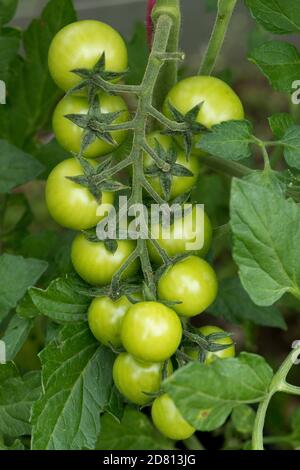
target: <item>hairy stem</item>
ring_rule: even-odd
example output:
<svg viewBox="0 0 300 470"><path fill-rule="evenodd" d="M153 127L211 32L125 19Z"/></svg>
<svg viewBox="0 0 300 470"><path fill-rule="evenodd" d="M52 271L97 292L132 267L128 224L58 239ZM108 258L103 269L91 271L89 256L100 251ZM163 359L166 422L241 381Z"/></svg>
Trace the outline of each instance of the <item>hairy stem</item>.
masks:
<svg viewBox="0 0 300 470"><path fill-rule="evenodd" d="M254 170L246 166L239 163L210 155L202 155L201 158L201 162L205 164L208 167L216 171L219 171L228 175L236 177L243 177L253 172Z"/></svg>
<svg viewBox="0 0 300 470"><path fill-rule="evenodd" d="M210 38L208 46L204 57L198 72L199 75L210 75L214 69L215 65L223 44L232 14L236 4L237 0L218 0L218 10L216 19L212 34Z"/></svg>
<svg viewBox="0 0 300 470"><path fill-rule="evenodd" d="M179 0L157 0L156 5L153 10L152 16L154 24L156 24L157 20L162 12L165 14L170 16L172 20L172 24L165 52L170 53L178 52L181 18ZM160 72L155 87L153 101L154 106L160 109L167 93L173 87L177 81L178 69L178 64L176 60L166 60ZM161 51L157 51L157 58Z"/></svg>

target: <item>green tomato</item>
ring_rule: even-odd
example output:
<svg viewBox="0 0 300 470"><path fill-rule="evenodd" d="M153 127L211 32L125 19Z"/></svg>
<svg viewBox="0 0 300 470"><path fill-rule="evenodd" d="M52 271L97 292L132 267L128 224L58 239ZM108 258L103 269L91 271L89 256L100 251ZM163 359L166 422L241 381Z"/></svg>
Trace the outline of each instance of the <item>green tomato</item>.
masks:
<svg viewBox="0 0 300 470"><path fill-rule="evenodd" d="M243 106L239 98L233 90L224 82L218 78L207 76L192 76L178 82L169 92L165 100L163 107L164 114L169 118L174 119L168 104L169 103L184 115L197 105L202 103L196 121L210 129L213 126L229 120L243 120L245 116ZM200 155L204 153L195 147L195 143L200 139L195 136L193 144L193 153ZM180 138L176 140L183 146L183 140Z"/></svg>
<svg viewBox="0 0 300 470"><path fill-rule="evenodd" d="M201 313L213 303L216 297L218 285L216 274L212 267L204 260L195 256L190 256L169 267L163 274L159 280L158 285L158 294L161 300L182 302L173 306L173 309L180 315L188 317L192 317Z"/></svg>
<svg viewBox="0 0 300 470"><path fill-rule="evenodd" d="M154 400L151 411L152 418L153 422L158 430L165 436L176 441L188 439L195 432L195 428L194 428L184 419L179 411L176 407L173 401L168 394L163 394Z"/></svg>
<svg viewBox="0 0 300 470"><path fill-rule="evenodd" d="M63 161L54 168L47 179L45 194L47 207L53 219L58 223L64 227L76 230L85 230L94 227L104 216L97 215L97 209L100 209L102 204L113 204L114 196L113 192L103 192L102 195L101 205L88 189L81 185L74 182L67 178L69 176L77 176L83 174L83 170L79 162L74 157Z"/></svg>
<svg viewBox="0 0 300 470"><path fill-rule="evenodd" d="M49 70L53 79L60 88L67 91L80 83L83 79L71 71L78 69L85 69L92 70L104 52L105 55L105 70L111 72L125 72L128 64L127 49L124 41L118 32L108 25L99 21L91 20L85 20L72 23L61 29L55 36L50 46L48 58Z"/></svg>
<svg viewBox="0 0 300 470"><path fill-rule="evenodd" d="M126 296L121 296L118 300L114 301L106 296L94 298L90 305L88 312L88 318L89 326L95 338L103 344L107 346L111 344L116 348L120 347L122 344L120 335L122 322L126 313L132 304L131 303Z"/></svg>
<svg viewBox="0 0 300 470"><path fill-rule="evenodd" d="M230 358L235 356L235 348L234 343L230 337L223 338L214 340L214 344L215 343L222 345L231 345L226 349L214 352L206 352L205 364L209 364L213 362L217 358L223 359ZM204 336L208 336L215 333L222 333L225 331L220 328L216 326L204 326L198 329ZM194 360L199 360L199 349L196 347L185 347L184 352Z"/></svg>
<svg viewBox="0 0 300 470"><path fill-rule="evenodd" d="M86 97L70 95L66 95L57 105L53 115L53 130L58 141L63 148L70 152L79 153L83 136L84 130L68 119L65 115L76 114L87 115L89 108L89 104ZM114 96L103 93L99 97L99 110L103 113L108 113L121 112L121 114L114 120L112 124L122 123L128 121L129 117L128 109L124 100L119 96ZM97 137L85 150L83 155L88 158L94 158L108 154L122 144L126 137L128 131L114 131L110 133L117 145L112 145Z"/></svg>
<svg viewBox="0 0 300 470"><path fill-rule="evenodd" d="M113 368L113 377L115 385L124 397L133 403L141 406L151 402L153 398L149 395L158 392L161 386L164 363L153 363L145 362L135 358L131 355L127 353L121 353L116 359ZM168 376L172 374L173 370L171 361L168 361L167 372Z"/></svg>
<svg viewBox="0 0 300 470"><path fill-rule="evenodd" d="M187 160L184 152L178 147L173 139L169 136L163 135L156 131L147 136L147 141L150 147L152 147L155 151L157 140L164 149L164 150L169 151L174 145L177 151L177 158L176 163L180 164L192 172L194 176L173 176L170 193L170 199L173 199L186 192L192 189L196 182L200 171L200 166L199 159L193 155ZM162 197L163 195L163 191L159 177L146 177L155 191ZM146 169L154 165L154 161L148 153L144 153L144 168Z"/></svg>
<svg viewBox="0 0 300 470"><path fill-rule="evenodd" d="M114 274L116 273L136 248L136 243L131 240L119 240L117 250L113 253L106 249L104 242L92 242L85 238L84 234L78 234L73 241L71 249L71 257L74 268L80 277L90 284L102 286L110 283ZM122 279L125 279L135 274L140 266L137 260L136 262L131 263L122 275Z"/></svg>
<svg viewBox="0 0 300 470"><path fill-rule="evenodd" d="M122 323L121 336L122 343L125 349L131 354L142 361L155 362L163 362L172 356L177 349L180 343L182 335L182 326L179 318L173 310L158 302L151 302L141 302L134 305L127 312Z"/></svg>
<svg viewBox="0 0 300 470"><path fill-rule="evenodd" d="M176 219L170 228L161 226L162 224L151 226L151 231L152 235L157 241L161 248L165 250L168 255L172 257L185 253L188 249L191 250L191 254L196 254L199 256L204 257L210 249L212 238L212 226L209 218L200 206L194 206L191 211L182 217ZM157 264L161 264L162 260L157 250L149 240L148 242L148 248L151 260ZM196 243L196 240L200 240L203 236L203 247L194 249L192 247L188 248L188 244ZM202 224L196 223L204 217L204 232Z"/></svg>

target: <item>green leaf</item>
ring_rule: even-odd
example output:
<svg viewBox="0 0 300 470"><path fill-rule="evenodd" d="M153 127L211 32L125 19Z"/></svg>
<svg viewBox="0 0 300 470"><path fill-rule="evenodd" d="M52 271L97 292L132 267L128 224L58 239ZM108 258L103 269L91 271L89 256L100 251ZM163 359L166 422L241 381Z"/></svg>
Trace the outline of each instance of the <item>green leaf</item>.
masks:
<svg viewBox="0 0 300 470"><path fill-rule="evenodd" d="M282 139L282 142L284 146L284 157L287 164L291 167L295 168L300 169L300 126L295 126L289 128L285 133Z"/></svg>
<svg viewBox="0 0 300 470"><path fill-rule="evenodd" d="M18 31L8 28L1 30L0 33L0 80L7 82L9 75L9 71L11 64L17 55L20 43L20 35Z"/></svg>
<svg viewBox="0 0 300 470"><path fill-rule="evenodd" d="M25 54L25 59L18 58L11 67L13 71L7 84L8 91L10 99L8 103L0 108L0 135L19 147L24 147L33 139L38 130L42 129L49 121L52 110L60 95L59 91L49 75L47 59L49 46L53 37L63 26L77 20L71 0L50 0L43 11L40 19L34 19L23 35L23 46Z"/></svg>
<svg viewBox="0 0 300 470"><path fill-rule="evenodd" d="M252 15L256 20L259 23L267 30L275 34L281 34L300 33L300 4L292 0L245 0L245 4L250 10Z"/></svg>
<svg viewBox="0 0 300 470"><path fill-rule="evenodd" d="M41 179L46 179L54 167L62 161L70 157L70 154L59 145L55 138L48 143L42 146L36 151L34 155L37 160L43 165L44 169L43 174L39 175Z"/></svg>
<svg viewBox="0 0 300 470"><path fill-rule="evenodd" d="M251 434L253 429L255 418L255 413L253 409L249 406L247 405L241 405L233 409L231 420L232 418L232 423L234 427L239 433L244 434Z"/></svg>
<svg viewBox="0 0 300 470"><path fill-rule="evenodd" d="M293 89L293 82L299 79L300 69L300 55L296 47L286 42L274 41L270 41L260 46L252 51L249 57L249 60L257 65L261 71L268 79L270 83L276 91L291 93Z"/></svg>
<svg viewBox="0 0 300 470"><path fill-rule="evenodd" d="M230 279L226 279L220 283L218 295L217 299L212 306L209 307L208 312L218 317L223 317L227 322L240 324L247 320L259 325L281 328L282 329L287 330L286 324L282 315L278 308L274 307L260 307L254 304L247 293L243 288L238 278L234 278Z"/></svg>
<svg viewBox="0 0 300 470"><path fill-rule="evenodd" d="M109 400L109 401L105 409L105 411L111 415L113 417L120 422L123 416L124 412L124 406L125 406L123 397L117 389L116 386L113 386Z"/></svg>
<svg viewBox="0 0 300 470"><path fill-rule="evenodd" d="M67 275L66 277L57 279L51 282L51 283L46 290L35 288L30 289L29 294L34 304L41 314L45 315L54 320L62 322L74 322L87 320L87 311L90 303L90 299L75 290L69 281L70 277Z"/></svg>
<svg viewBox="0 0 300 470"><path fill-rule="evenodd" d="M18 3L18 0L0 0L0 28L5 24L9 22L13 17L16 11Z"/></svg>
<svg viewBox="0 0 300 470"><path fill-rule="evenodd" d="M201 431L211 431L223 425L225 421L235 407L242 404L255 403L260 402L266 396L273 375L272 370L261 356L242 352L238 358L217 360L209 365L196 362L191 363L179 369L163 383L164 390L169 394L184 417L197 429Z"/></svg>
<svg viewBox="0 0 300 470"><path fill-rule="evenodd" d="M282 139L286 131L291 127L295 125L295 122L293 118L290 114L286 113L277 113L268 118L269 124L272 132L275 138L279 140Z"/></svg>
<svg viewBox="0 0 300 470"><path fill-rule="evenodd" d="M25 447L22 442L18 439L16 439L11 445L7 446L5 444L0 441L0 450L8 450L12 451L21 450L25 450Z"/></svg>
<svg viewBox="0 0 300 470"><path fill-rule="evenodd" d="M120 424L111 415L107 414L102 416L101 421L102 430L97 445L97 450L153 450L174 449L172 441L171 441L164 437L155 429L146 416L142 413L127 406Z"/></svg>
<svg viewBox="0 0 300 470"><path fill-rule="evenodd" d="M24 296L28 288L34 285L41 276L47 267L47 263L40 260L30 258L26 259L20 256L16 256L8 254L3 254L0 258L0 277L1 281L0 286L0 319L4 317L12 308L16 307L17 302Z"/></svg>
<svg viewBox="0 0 300 470"><path fill-rule="evenodd" d="M22 318L15 314L10 321L3 336L2 336L1 340L4 341L6 348L6 361L10 361L13 360L24 344L27 339L30 332L33 326L32 320L27 318Z"/></svg>
<svg viewBox="0 0 300 470"><path fill-rule="evenodd" d="M276 191L246 181L234 179L232 184L231 199L231 225L234 245L233 256L239 268L239 273L242 284L255 304L262 306L267 306L271 305L281 298L284 293L288 292L297 297L300 297L300 267L298 260L300 247L299 243L300 231L300 207L291 200L286 200Z"/></svg>
<svg viewBox="0 0 300 470"><path fill-rule="evenodd" d="M145 25L142 23L136 23L135 30L132 38L127 45L128 52L129 66L129 70L127 75L126 73L126 83L131 84L140 84L143 78L144 72L146 68L148 59L149 49L147 43L147 37Z"/></svg>
<svg viewBox="0 0 300 470"><path fill-rule="evenodd" d="M36 178L43 170L43 166L36 160L32 156L3 140L0 140L0 193L7 193L12 189Z"/></svg>
<svg viewBox="0 0 300 470"><path fill-rule="evenodd" d="M40 394L40 373L35 371L27 374L21 378L15 367L11 362L4 365L0 365L0 433L7 435L13 438L30 434L31 431L30 420L31 407Z"/></svg>
<svg viewBox="0 0 300 470"><path fill-rule="evenodd" d="M252 125L247 121L228 121L212 127L211 132L205 133L200 139L196 146L201 149L215 156L230 160L238 160L248 158L251 154L250 147L252 132Z"/></svg>
<svg viewBox="0 0 300 470"><path fill-rule="evenodd" d="M67 450L94 449L100 430L100 414L106 407L110 397L113 383L112 376L112 368L114 356L111 351L98 343L93 337L85 322L66 326L62 329L59 336L49 343L40 355L42 366L42 374L43 394L33 407L33 415L32 450Z"/></svg>

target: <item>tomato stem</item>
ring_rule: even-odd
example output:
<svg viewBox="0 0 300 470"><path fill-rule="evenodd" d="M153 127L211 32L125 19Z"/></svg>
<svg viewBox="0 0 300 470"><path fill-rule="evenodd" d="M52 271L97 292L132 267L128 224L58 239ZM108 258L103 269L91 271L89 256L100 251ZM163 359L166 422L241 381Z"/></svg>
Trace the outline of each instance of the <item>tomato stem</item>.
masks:
<svg viewBox="0 0 300 470"><path fill-rule="evenodd" d="M204 446L202 444L195 435L192 435L191 437L183 441L184 444L187 449L192 450L205 450Z"/></svg>
<svg viewBox="0 0 300 470"><path fill-rule="evenodd" d="M218 0L218 10L216 19L214 27L208 45L205 55L200 66L198 74L201 75L211 75L214 69L216 63L224 42L229 23L233 13L237 0Z"/></svg>
<svg viewBox="0 0 300 470"><path fill-rule="evenodd" d="M171 88L176 84L178 76L178 59L182 61L182 55L178 55L181 21L180 0L157 0L154 8L152 12L152 20L154 25L156 25L158 19L162 14L170 17L172 21L171 27L166 48L164 51L156 50L154 54L158 59L160 55L162 58L165 53L163 66L159 73L157 79L153 97L153 102L154 106L160 109L162 105L166 95ZM173 56L173 60L169 59Z"/></svg>
<svg viewBox="0 0 300 470"><path fill-rule="evenodd" d="M292 351L288 356L272 379L268 392L264 400L259 404L254 425L252 437L252 450L264 450L264 442L263 431L267 410L270 402L274 394L278 392L282 392L291 394L300 395L300 388L287 383L286 379L289 372L293 366L298 363L298 358L300 354L300 344L298 341Z"/></svg>

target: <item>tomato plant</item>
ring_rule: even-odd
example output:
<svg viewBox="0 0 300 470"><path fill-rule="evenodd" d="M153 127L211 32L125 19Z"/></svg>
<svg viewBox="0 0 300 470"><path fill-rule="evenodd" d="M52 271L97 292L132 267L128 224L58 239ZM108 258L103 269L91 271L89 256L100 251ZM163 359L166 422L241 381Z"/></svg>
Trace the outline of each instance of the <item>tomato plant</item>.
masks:
<svg viewBox="0 0 300 470"><path fill-rule="evenodd" d="M48 0L41 14L24 31L20 31L16 0L0 1L0 450L110 450L108 459L114 459L113 450L173 451L159 463L188 466L179 459L203 449L246 450L298 449L300 445L299 364L300 299L299 234L300 171L299 54L296 38L300 30L300 10L292 0L244 0L245 7L235 15L236 0L202 0L200 13L193 3L176 0L148 0L146 21L136 27L132 40L124 39L114 26L122 20L121 8L126 8L126 17L133 21L133 4L117 7L118 21L111 15L111 25L97 20L98 12L87 21L79 7L77 16L72 0ZM192 38L186 58L180 42L181 20ZM206 41L204 24L215 11L216 19L210 36ZM214 464L209 452L208 465Z"/></svg>

